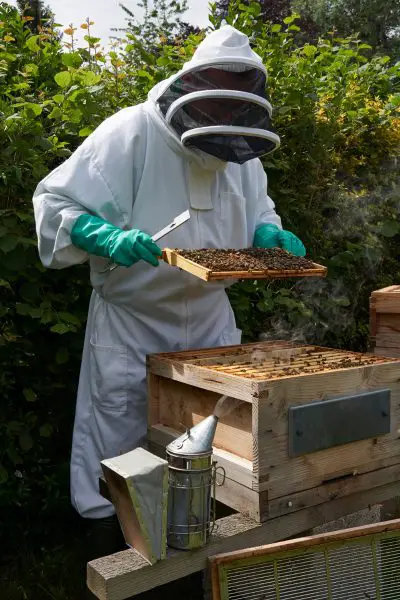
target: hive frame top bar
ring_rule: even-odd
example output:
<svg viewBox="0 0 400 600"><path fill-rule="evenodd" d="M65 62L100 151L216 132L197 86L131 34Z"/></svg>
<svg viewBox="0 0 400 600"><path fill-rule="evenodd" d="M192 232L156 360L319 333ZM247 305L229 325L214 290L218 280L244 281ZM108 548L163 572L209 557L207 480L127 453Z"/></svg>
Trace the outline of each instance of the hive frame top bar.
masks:
<svg viewBox="0 0 400 600"><path fill-rule="evenodd" d="M378 363L385 362L400 362L400 359L378 356L372 353L363 353L350 351L311 344L302 343L283 340L269 340L228 346L224 346L204 349L205 348L174 352L157 353L148 355L149 359L170 361L175 362L197 365L207 364L222 358L229 359L237 358L240 363L250 354L257 351L270 353L275 357L285 356L287 352L291 350L293 354L299 354L308 352L319 353L334 352L340 354L344 357L363 357L372 359Z"/></svg>
<svg viewBox="0 0 400 600"><path fill-rule="evenodd" d="M327 273L327 268L314 262L312 268L302 270L298 269L288 270L282 270L270 269L250 271L214 271L182 256L177 250L165 248L163 252L163 260L172 266L175 266L205 281L233 279L278 279L308 277L325 277Z"/></svg>
<svg viewBox="0 0 400 600"><path fill-rule="evenodd" d="M282 381L295 381L298 377L305 378L340 377L349 372L357 373L356 378L366 379L373 376L374 370L391 369L395 366L394 377L400 365L400 359L336 350L317 346L297 345L289 342L275 341L273 342L263 342L226 347L171 353L156 354L148 356L148 368L152 373L200 387L223 394L249 401L249 394L260 393L265 389ZM261 372L255 376L249 376L235 371L235 365L241 370L241 363L254 351L265 352L276 358L311 351L317 354L331 353L336 354L336 364L331 364L313 372L312 368L301 372L277 373L273 374ZM353 364L340 366L341 358L353 358ZM232 368L224 369L224 363L228 364ZM360 359L364 358L364 364Z"/></svg>

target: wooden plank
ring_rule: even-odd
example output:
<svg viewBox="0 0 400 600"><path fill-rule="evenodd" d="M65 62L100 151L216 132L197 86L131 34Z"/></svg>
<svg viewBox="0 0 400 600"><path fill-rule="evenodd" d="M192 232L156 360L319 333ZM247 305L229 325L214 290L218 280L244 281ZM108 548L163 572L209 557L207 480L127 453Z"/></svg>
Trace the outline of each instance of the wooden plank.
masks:
<svg viewBox="0 0 400 600"><path fill-rule="evenodd" d="M220 554L209 558L209 561L213 564L218 565L230 563L234 561L262 556L275 555L279 553L306 548L310 548L314 546L334 543L347 540L361 539L367 536L376 535L388 532L395 532L400 531L400 518L382 523L374 523L351 528L304 537L290 540L286 540L262 546Z"/></svg>
<svg viewBox="0 0 400 600"><path fill-rule="evenodd" d="M200 388L218 393L220 396L225 395L242 400L251 403L254 381L236 376L213 371L190 364L180 363L174 364L172 361L159 359L151 362L151 373Z"/></svg>
<svg viewBox="0 0 400 600"><path fill-rule="evenodd" d="M234 480L242 485L252 488L255 480L252 470L252 462L242 458L232 453L213 447L213 458L219 466L223 467L228 474L229 478ZM162 457L165 457L165 447L181 434L172 428L157 424L148 428L148 439L149 441L162 447Z"/></svg>
<svg viewBox="0 0 400 600"><path fill-rule="evenodd" d="M178 268L190 273L195 276L203 280L208 281L211 273L211 270L192 261L183 257L178 253L171 249L165 248L163 251L163 260L170 265Z"/></svg>
<svg viewBox="0 0 400 600"><path fill-rule="evenodd" d="M301 270L297 269L277 270L270 269L249 271L214 271L180 255L178 251L167 248L163 250L163 260L172 266L180 268L205 281L233 279L277 279L307 277L325 277L327 273L327 268L316 263L312 263L312 268Z"/></svg>
<svg viewBox="0 0 400 600"><path fill-rule="evenodd" d="M376 346L375 349L375 354L376 354L383 357L387 357L400 358L400 348L390 347L391 348L385 347Z"/></svg>
<svg viewBox="0 0 400 600"><path fill-rule="evenodd" d="M373 291L371 294L371 297L376 298L374 297L379 297L386 294L395 293L400 293L400 285L392 285L381 289Z"/></svg>
<svg viewBox="0 0 400 600"><path fill-rule="evenodd" d="M158 399L159 407L158 424L169 426L182 433L188 428L192 427L212 414L220 396L216 393L165 378L159 378ZM213 445L226 451L232 452L245 459L252 460L251 404L247 402L242 402L219 419L214 439Z"/></svg>
<svg viewBox="0 0 400 600"><path fill-rule="evenodd" d="M220 587L219 577L219 573L217 564L214 561L210 566L211 577L212 595L212 600L221 600Z"/></svg>
<svg viewBox="0 0 400 600"><path fill-rule="evenodd" d="M315 373L304 373L297 375L282 376L275 380L253 381L255 393L266 395L270 391L271 386L275 385L279 388L281 395L285 395L285 390L286 386L290 387L292 393L292 397L296 399L296 403L302 403L306 401L297 399L304 397L304 393L299 394L305 389L311 401L317 392L321 397L313 399L322 399L327 395L322 393L318 382L323 377L328 383L331 376L334 382L332 392L326 392L339 395L341 393L346 394L350 392L349 385L349 381L353 380L353 391L360 389L373 389L385 384L385 377L388 377L388 383L396 381L395 375L400 366L400 362L394 358L391 361L389 356L387 361L374 364L367 364L360 366L341 368ZM341 389L346 389L342 393Z"/></svg>
<svg viewBox="0 0 400 600"><path fill-rule="evenodd" d="M370 299L370 307L372 311L376 311L378 313L396 313L400 312L400 285L395 285L372 292Z"/></svg>
<svg viewBox="0 0 400 600"><path fill-rule="evenodd" d="M205 547L192 552L168 551L167 559L150 566L133 550L128 550L90 562L87 569L87 581L89 589L101 600L122 600L203 569L207 568L207 558L218 554L274 542L296 535L311 528L352 513L400 494L400 482L394 482L385 486L366 491L362 494L356 494L314 507L308 508L276 519L272 519L261 525L239 514L233 515L217 521L218 526Z"/></svg>
<svg viewBox="0 0 400 600"><path fill-rule="evenodd" d="M260 271L211 272L208 277L208 281L225 280L229 279L240 280L248 279L255 280L264 280L300 278L311 277L326 277L327 273L327 269L314 263L314 268L310 269L280 271L276 270Z"/></svg>
<svg viewBox="0 0 400 600"><path fill-rule="evenodd" d="M379 333L386 328L393 330L400 333L400 311L397 313L383 313L379 314L378 333ZM400 309L400 305L399 308Z"/></svg>
<svg viewBox="0 0 400 600"><path fill-rule="evenodd" d="M378 347L388 347L400 348L400 325L398 330L394 327L380 327L375 337L375 342Z"/></svg>
<svg viewBox="0 0 400 600"><path fill-rule="evenodd" d="M355 471L347 476L341 477L317 487L289 495L283 498L273 499L269 499L267 512L268 518L272 518L300 510L306 507L317 505L324 502L328 502L335 498L339 498L366 490L381 486L391 482L400 480L400 456L389 459L389 461L397 461L397 464L369 472L370 465L364 465L362 468L365 472L361 474Z"/></svg>

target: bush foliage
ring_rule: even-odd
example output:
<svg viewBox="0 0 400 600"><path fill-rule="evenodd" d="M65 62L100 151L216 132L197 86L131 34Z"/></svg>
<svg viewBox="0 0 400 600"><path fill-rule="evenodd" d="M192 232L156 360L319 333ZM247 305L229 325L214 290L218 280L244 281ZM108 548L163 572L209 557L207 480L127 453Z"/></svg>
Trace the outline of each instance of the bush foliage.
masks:
<svg viewBox="0 0 400 600"><path fill-rule="evenodd" d="M71 431L89 291L87 266L61 271L45 271L38 260L31 199L36 183L75 149L105 117L125 106L142 102L153 85L179 68L191 55L204 34L168 41L161 36L151 53L143 41L131 34L104 53L89 21L80 25L86 32L84 49L76 43L74 27L66 28L63 43L57 31L45 28L34 36L19 13L7 4L0 4L0 347L2 401L0 407L0 506L13 506L22 524L22 513L33 528L41 511L49 514L68 504L68 467ZM286 227L301 236L313 259L329 266L329 277L322 281L264 284L248 282L236 286L229 293L246 340L262 334L365 350L368 336L368 298L371 290L399 280L398 246L400 233L398 172L396 166L400 137L399 65L382 56L371 56L370 48L355 39L323 38L314 45L300 45L296 14L285 19L283 23L263 23L259 16L259 3L231 4L228 21L248 34L269 71L268 92L275 110L274 126L281 137L282 148L264 160L270 183L270 192ZM210 12L211 23L217 24L217 17Z"/></svg>

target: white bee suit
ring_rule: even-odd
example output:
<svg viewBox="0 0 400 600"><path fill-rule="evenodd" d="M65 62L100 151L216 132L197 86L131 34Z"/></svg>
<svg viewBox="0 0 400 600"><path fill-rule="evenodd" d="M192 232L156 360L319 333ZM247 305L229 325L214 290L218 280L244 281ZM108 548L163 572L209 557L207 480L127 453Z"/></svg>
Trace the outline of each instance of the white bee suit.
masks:
<svg viewBox="0 0 400 600"><path fill-rule="evenodd" d="M190 209L191 219L162 240L163 247L190 248L239 248L251 246L256 226L263 223L281 224L267 193L267 180L259 159L251 160L242 165L222 162L210 156L187 149L160 113L157 100L168 83L162 82L151 91L148 101L140 105L122 110L102 123L67 160L39 184L33 196L40 256L44 266L59 269L88 261L93 289L88 316L78 392L71 463L71 493L73 505L82 516L90 518L107 517L114 512L112 505L99 495L100 460L131 450L143 442L147 427L145 354L240 343L241 338L225 290L227 282L205 283L190 275L163 264L155 268L142 261L129 268L122 267L104 273L108 260L87 254L71 244L70 233L77 218L88 211L123 229L135 228L153 234L164 227L183 211ZM218 31L218 47L210 48L210 36L200 45L193 60L183 68L188 72L202 59L202 45L205 49L205 61L219 52L223 57L231 51L220 41L234 42L234 31L242 44L243 35L228 27ZM241 51L245 62L258 60L247 45L239 51L232 45L233 58L240 62Z"/></svg>

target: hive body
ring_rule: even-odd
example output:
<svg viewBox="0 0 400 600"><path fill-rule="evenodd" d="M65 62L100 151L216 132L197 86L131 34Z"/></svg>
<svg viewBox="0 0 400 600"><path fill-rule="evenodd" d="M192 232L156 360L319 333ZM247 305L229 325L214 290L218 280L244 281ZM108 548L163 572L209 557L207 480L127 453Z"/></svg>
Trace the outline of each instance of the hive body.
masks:
<svg viewBox="0 0 400 600"><path fill-rule="evenodd" d="M400 360L281 342L265 342L224 348L156 355L148 357L149 389L149 442L153 451L165 457L165 447L173 438L212 413L220 396L225 395L243 402L232 402L233 411L221 414L214 440L214 458L226 471L225 483L217 488L217 499L237 510L248 513L257 520L262 521L384 485L400 479Z"/></svg>
<svg viewBox="0 0 400 600"><path fill-rule="evenodd" d="M371 294L370 301L370 332L374 349L376 354L384 356L400 357L400 285L395 285L375 291Z"/></svg>

